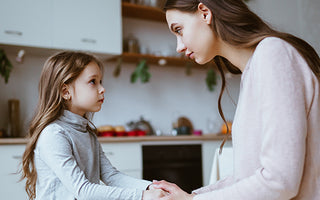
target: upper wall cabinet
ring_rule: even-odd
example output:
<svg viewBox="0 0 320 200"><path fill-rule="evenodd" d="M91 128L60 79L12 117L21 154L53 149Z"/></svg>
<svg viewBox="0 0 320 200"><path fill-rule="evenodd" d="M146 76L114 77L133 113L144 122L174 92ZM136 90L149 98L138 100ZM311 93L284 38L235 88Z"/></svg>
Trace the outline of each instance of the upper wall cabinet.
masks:
<svg viewBox="0 0 320 200"><path fill-rule="evenodd" d="M0 43L4 44L17 45L29 46L38 47L47 47L51 46L51 13L50 0L27 0L29 1L21 0L2 0L0 8Z"/></svg>
<svg viewBox="0 0 320 200"><path fill-rule="evenodd" d="M38 47L52 49L57 49L80 50L113 55L121 54L122 50L122 31L121 8L121 0L115 0L110 1L100 0L7 0L2 0L2 4L0 8L0 43L11 45Z"/></svg>
<svg viewBox="0 0 320 200"><path fill-rule="evenodd" d="M53 47L60 49L67 49L90 50L101 53L117 54L121 54L122 50L122 31L121 8L121 0L115 0L109 1L103 0L53 0Z"/></svg>

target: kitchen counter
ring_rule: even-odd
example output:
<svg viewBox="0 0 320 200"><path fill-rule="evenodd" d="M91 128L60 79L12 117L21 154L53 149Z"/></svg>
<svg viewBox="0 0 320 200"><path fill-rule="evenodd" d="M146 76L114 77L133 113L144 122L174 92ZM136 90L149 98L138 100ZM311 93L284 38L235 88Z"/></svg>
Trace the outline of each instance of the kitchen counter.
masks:
<svg viewBox="0 0 320 200"><path fill-rule="evenodd" d="M102 143L107 143L128 142L143 142L164 141L202 141L219 140L223 140L224 136L225 135L209 134L204 134L206 135L198 136L193 135L185 136L138 136L130 137L126 136L120 137L98 137L99 142ZM1 138L0 141L0 145L25 144L29 141L25 138Z"/></svg>

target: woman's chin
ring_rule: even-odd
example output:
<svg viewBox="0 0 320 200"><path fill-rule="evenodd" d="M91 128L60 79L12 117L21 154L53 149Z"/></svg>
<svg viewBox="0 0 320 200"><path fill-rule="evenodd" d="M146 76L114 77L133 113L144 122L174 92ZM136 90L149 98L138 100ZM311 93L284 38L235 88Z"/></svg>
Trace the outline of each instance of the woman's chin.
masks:
<svg viewBox="0 0 320 200"><path fill-rule="evenodd" d="M211 60L199 59L195 59L195 62L201 65L203 65L209 62Z"/></svg>

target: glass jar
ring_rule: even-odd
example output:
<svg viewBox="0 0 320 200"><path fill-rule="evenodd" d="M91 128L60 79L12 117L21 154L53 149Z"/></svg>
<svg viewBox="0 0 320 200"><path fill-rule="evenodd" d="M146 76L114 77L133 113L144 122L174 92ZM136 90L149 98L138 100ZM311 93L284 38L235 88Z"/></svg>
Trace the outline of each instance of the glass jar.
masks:
<svg viewBox="0 0 320 200"><path fill-rule="evenodd" d="M19 137L20 133L20 126L19 128L20 120L20 105L19 100L15 99L9 99L8 102L8 109L9 113L8 124L7 136L10 137Z"/></svg>

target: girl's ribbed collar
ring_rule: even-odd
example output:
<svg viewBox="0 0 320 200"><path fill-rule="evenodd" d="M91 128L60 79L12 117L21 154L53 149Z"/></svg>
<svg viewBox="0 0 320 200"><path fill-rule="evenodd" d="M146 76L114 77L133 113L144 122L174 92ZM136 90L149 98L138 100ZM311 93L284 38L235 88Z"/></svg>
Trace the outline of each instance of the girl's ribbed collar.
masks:
<svg viewBox="0 0 320 200"><path fill-rule="evenodd" d="M63 115L58 119L68 124L73 128L81 132L87 132L87 128L89 121L85 118L84 117L77 114L73 113L72 112L68 110L64 110Z"/></svg>

